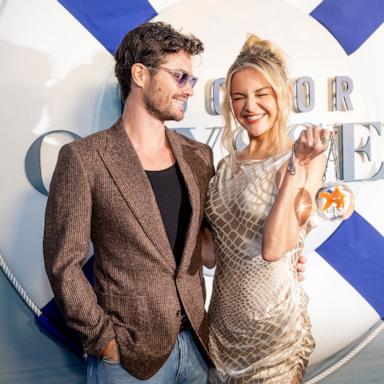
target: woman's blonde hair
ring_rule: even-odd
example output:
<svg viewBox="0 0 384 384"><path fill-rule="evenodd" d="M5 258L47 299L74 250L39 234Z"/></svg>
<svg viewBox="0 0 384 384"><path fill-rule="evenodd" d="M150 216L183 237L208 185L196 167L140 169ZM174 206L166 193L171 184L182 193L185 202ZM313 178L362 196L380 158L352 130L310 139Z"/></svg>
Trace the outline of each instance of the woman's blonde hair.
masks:
<svg viewBox="0 0 384 384"><path fill-rule="evenodd" d="M222 109L225 122L224 130L222 138L222 143L225 149L233 155L236 149L235 141L237 136L243 129L240 125L233 126L235 119L232 106L231 95L231 82L234 74L244 69L249 68L255 69L264 76L272 88L276 97L277 105L277 115L275 123L268 136L269 140L270 155L273 155L286 149L291 145L291 141L288 136L287 127L287 120L290 109L290 90L287 71L284 54L268 40L262 40L255 35L250 34L244 44L239 55L229 69L227 75L225 85L224 98Z"/></svg>

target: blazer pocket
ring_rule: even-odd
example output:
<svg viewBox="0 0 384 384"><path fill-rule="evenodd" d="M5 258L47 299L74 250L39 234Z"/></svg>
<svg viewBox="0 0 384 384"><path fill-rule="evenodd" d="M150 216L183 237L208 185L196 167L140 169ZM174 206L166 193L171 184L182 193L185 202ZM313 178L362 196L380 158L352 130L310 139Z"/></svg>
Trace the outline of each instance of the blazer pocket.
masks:
<svg viewBox="0 0 384 384"><path fill-rule="evenodd" d="M130 339L135 342L138 332L146 326L147 316L144 297L137 295L137 291L133 291L131 295L116 295L100 293L97 294L99 304L105 311L112 321L115 329L119 328L119 333L125 338Z"/></svg>

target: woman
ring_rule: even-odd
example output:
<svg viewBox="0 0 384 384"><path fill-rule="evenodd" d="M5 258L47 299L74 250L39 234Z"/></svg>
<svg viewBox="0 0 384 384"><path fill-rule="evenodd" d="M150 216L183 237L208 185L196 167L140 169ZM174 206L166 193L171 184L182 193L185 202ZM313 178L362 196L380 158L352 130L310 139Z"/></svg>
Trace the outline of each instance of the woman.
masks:
<svg viewBox="0 0 384 384"><path fill-rule="evenodd" d="M223 142L229 154L219 163L216 176L210 182L206 208L207 221L213 235L216 262L216 268L212 297L209 310L210 328L210 352L216 367L211 373L211 383L261 383L292 384L301 382L310 355L314 347L307 310L307 298L296 278L297 259L302 250L307 228L307 222L314 205L315 195L320 186L326 162L325 156L319 156L328 146L329 132L319 127L307 127L293 146L287 134L287 119L291 97L284 55L269 42L252 35L247 40L241 52L228 71L223 109L225 120ZM235 151L235 138L243 129L249 137L249 143L243 151ZM207 257L204 264L213 267L215 261ZM239 125L233 129L233 119Z"/></svg>

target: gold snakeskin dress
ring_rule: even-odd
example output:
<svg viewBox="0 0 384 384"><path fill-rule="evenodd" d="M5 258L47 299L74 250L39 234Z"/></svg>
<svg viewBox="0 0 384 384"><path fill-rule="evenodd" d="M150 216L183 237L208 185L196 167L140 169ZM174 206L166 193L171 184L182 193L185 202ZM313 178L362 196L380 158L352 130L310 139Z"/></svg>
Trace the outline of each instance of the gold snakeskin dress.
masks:
<svg viewBox="0 0 384 384"><path fill-rule="evenodd" d="M309 356L314 348L314 341L310 329L311 325L307 312L307 297L296 277L296 260L303 247L303 241L306 234L305 229L301 229L297 245L276 262L265 261L261 255L262 232L264 224L278 192L275 183L276 172L289 157L289 152L264 160L251 160L239 161L232 167L230 163L234 161L228 156L220 163L216 175L210 182L206 208L206 216L212 231L215 246L216 264L212 296L209 309L210 329L209 347L211 356L216 366L210 373L210 383L244 383L289 384L296 375L301 380L306 368Z"/></svg>

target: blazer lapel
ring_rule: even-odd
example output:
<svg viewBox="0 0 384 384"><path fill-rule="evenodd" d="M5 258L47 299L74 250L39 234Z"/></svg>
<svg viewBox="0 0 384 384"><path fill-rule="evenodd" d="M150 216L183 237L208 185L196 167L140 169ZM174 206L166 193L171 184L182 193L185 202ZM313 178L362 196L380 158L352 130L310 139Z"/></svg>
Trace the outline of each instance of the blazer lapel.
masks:
<svg viewBox="0 0 384 384"><path fill-rule="evenodd" d="M105 149L98 151L121 193L123 197L148 237L161 254L172 268L176 269L175 259L166 233L160 212L151 185L129 138L119 120L109 132Z"/></svg>
<svg viewBox="0 0 384 384"><path fill-rule="evenodd" d="M198 234L200 229L199 225L200 223L199 219L201 206L200 205L200 189L197 180L193 171L194 161L194 151L193 147L183 140L183 144L181 144L181 138L175 133L168 129L166 131L167 137L173 152L185 181L188 191L191 208L191 217L185 241L181 262L178 269L178 275L188 269L192 254L195 248Z"/></svg>

